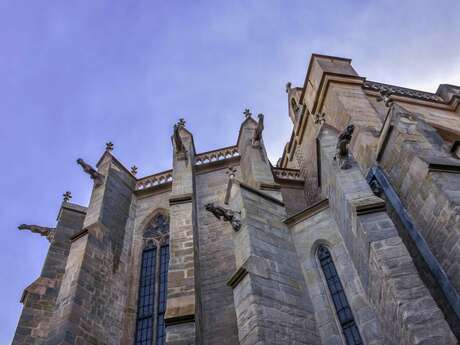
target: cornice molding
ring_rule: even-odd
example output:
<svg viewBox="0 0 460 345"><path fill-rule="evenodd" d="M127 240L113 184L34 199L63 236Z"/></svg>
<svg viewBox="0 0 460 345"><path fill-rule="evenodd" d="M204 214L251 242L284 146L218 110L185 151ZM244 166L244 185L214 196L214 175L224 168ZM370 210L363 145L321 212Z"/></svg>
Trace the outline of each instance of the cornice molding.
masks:
<svg viewBox="0 0 460 345"><path fill-rule="evenodd" d="M289 227L293 226L315 215L328 208L329 207L329 203L328 199L324 199L320 201L291 216L285 219L283 222Z"/></svg>

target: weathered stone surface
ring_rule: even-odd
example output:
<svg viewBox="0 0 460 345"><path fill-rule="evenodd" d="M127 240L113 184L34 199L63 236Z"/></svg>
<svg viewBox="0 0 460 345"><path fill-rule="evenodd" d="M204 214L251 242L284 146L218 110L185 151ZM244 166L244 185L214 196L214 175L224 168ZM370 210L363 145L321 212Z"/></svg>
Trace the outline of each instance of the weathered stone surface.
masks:
<svg viewBox="0 0 460 345"><path fill-rule="evenodd" d="M24 306L16 334L13 340L13 345L28 344L26 345L42 344L45 340L50 330L53 326L50 322L52 319L57 297L63 283L63 278L65 274L66 261L71 245L70 238L81 230L85 214L85 209L69 203L63 202L60 212L54 238L51 243L40 277L33 283L25 289L21 300Z"/></svg>
<svg viewBox="0 0 460 345"><path fill-rule="evenodd" d="M241 186L236 181L231 188L230 206L234 209L240 209L242 213L242 227L240 231L232 233L235 244L235 260L237 269L244 266L248 273L233 289L240 344L319 344L319 339L311 305L306 289L290 234L286 226L281 221L286 215L284 208L280 204L273 201L269 196L265 197Z"/></svg>
<svg viewBox="0 0 460 345"><path fill-rule="evenodd" d="M329 201L333 214L355 267L359 273L361 283L366 291L369 299L377 311L377 316L386 335L391 334L396 344L433 344L438 343L455 344L456 340L440 310L420 278L410 256L389 216L381 208L378 202L379 198L375 197L356 164L350 170L342 171L333 160L336 131L326 126L320 134L321 172L323 190ZM436 323L438 331L432 335L418 333L415 329L427 328ZM369 206L363 215L359 211L367 202ZM420 316L416 318L409 316L416 311Z"/></svg>
<svg viewBox="0 0 460 345"><path fill-rule="evenodd" d="M160 309L159 256L147 266L153 268L147 297L139 298L146 290L140 288L142 254L169 242L170 255L166 307L166 343L170 345L297 344L320 345L345 344L344 335L316 253L319 245L328 247L361 338L366 345L456 344L460 335L459 309L456 297L460 288L460 164L458 159L460 87L443 84L435 94L367 81L352 68L350 59L313 54L303 88L288 85L287 92L289 115L293 124L292 136L275 168L270 164L262 136L263 122L254 120L246 110L236 145L196 155L193 136L180 120L172 135L173 169L138 179L114 157L110 144L95 168L82 164L96 182L87 209L64 201L42 274L24 291L22 301L24 306L13 345L54 345L132 345L143 314L138 301L149 301L152 339L165 329L158 322L165 309ZM342 170L333 158L337 152L337 135L351 124L356 127L348 147L350 169ZM376 165L387 178L402 206L393 207L385 191L370 188L363 176L375 177ZM232 210L240 217L241 229L220 220L204 209L209 202ZM169 232L150 236L150 225L160 213L169 224ZM392 102L377 102L382 89L392 93ZM415 227L426 246L423 250L411 234ZM411 218L413 228L401 219L401 209ZM426 260L427 249L435 260Z"/></svg>
<svg viewBox="0 0 460 345"><path fill-rule="evenodd" d="M291 230L293 239L305 279L309 295L314 308L315 317L322 344L342 344L342 335L336 321L335 310L331 302L329 292L323 280L316 256L316 250L319 245L325 245L331 251L338 274L343 285L355 319L361 335L366 344L391 344L392 340L388 335L385 337L372 305L369 301L366 292L339 230L334 220L330 209L326 209L294 225Z"/></svg>

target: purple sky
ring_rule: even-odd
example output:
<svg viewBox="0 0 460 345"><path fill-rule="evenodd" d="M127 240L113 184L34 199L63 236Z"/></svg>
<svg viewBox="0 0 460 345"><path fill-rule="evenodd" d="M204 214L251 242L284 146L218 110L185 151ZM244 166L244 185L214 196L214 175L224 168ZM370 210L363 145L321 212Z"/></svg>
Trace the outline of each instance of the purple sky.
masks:
<svg viewBox="0 0 460 345"><path fill-rule="evenodd" d="M129 1L0 0L0 112L2 120L0 130L1 178L0 219L3 234L0 255L0 344L10 344L22 306L19 301L23 289L38 277L49 243L40 236L16 230L18 224L27 222L53 227L64 190L72 190L73 202L87 206L92 184L74 161L79 157L94 165L103 152L105 141L112 140L115 145L114 154L127 166L138 165L140 177L171 167L170 137L173 123L180 117L185 118L199 152L235 144L243 108L266 114L264 135L271 160L275 163L289 137L291 128L287 115L287 102L284 90L287 80L301 86L311 52L350 57L357 72L370 79L434 92L440 83L460 84L459 1L295 1Z"/></svg>

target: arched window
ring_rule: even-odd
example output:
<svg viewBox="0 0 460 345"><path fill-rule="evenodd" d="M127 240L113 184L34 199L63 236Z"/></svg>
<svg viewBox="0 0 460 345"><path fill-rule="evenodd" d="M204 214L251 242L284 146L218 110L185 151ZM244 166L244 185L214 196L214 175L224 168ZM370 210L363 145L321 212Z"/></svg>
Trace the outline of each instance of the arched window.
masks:
<svg viewBox="0 0 460 345"><path fill-rule="evenodd" d="M336 311L338 320L341 326L344 337L347 345L362 345L363 343L347 299L342 286L329 250L324 246L320 246L317 251L318 259L325 277L330 294Z"/></svg>
<svg viewBox="0 0 460 345"><path fill-rule="evenodd" d="M142 255L139 285L137 317L136 324L135 345L163 345L165 341L165 332L164 315L166 310L167 284L169 257L169 223L167 217L160 213L151 220L145 229L143 236L144 244Z"/></svg>

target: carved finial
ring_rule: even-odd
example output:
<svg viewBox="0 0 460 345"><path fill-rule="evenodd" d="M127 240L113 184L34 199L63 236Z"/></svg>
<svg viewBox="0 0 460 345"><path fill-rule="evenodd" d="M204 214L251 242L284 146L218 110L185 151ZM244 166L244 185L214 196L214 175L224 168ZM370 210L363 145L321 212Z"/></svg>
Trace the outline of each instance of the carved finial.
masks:
<svg viewBox="0 0 460 345"><path fill-rule="evenodd" d="M229 179L234 179L235 175L236 175L237 169L235 167L231 166L230 168L229 166L226 172L226 173L229 177Z"/></svg>
<svg viewBox="0 0 460 345"><path fill-rule="evenodd" d="M113 151L114 147L114 144L110 141L106 143L106 151Z"/></svg>
<svg viewBox="0 0 460 345"><path fill-rule="evenodd" d="M135 165L132 166L130 171L132 175L136 175L138 171L138 167Z"/></svg>
<svg viewBox="0 0 460 345"><path fill-rule="evenodd" d="M230 223L235 231L239 231L241 227L240 214L240 212L234 211L233 210L224 208L225 207L218 206L213 203L209 203L205 205L205 209L209 212L211 212L217 219L225 221L230 222Z"/></svg>
<svg viewBox="0 0 460 345"><path fill-rule="evenodd" d="M47 237L48 241L50 241L54 238L55 228L44 227L35 225L23 224L22 224L18 226L19 231L20 230L28 230L32 232L32 233L36 233L42 236Z"/></svg>
<svg viewBox="0 0 460 345"><path fill-rule="evenodd" d="M72 196L70 191L66 191L63 195L63 201L65 202L69 202L71 200Z"/></svg>
<svg viewBox="0 0 460 345"><path fill-rule="evenodd" d="M336 148L336 154L334 160L339 160L339 167L342 169L348 169L351 167L351 163L349 155L349 146L352 136L354 129L354 125L350 123L346 128L339 136Z"/></svg>
<svg viewBox="0 0 460 345"><path fill-rule="evenodd" d="M393 100L391 96L393 95L393 92L390 90L383 88L380 90L380 94L377 98L377 102L381 102L383 101L386 107L390 107L392 106L394 101Z"/></svg>
<svg viewBox="0 0 460 345"><path fill-rule="evenodd" d="M288 93L292 86L291 82L287 82L286 87L286 93Z"/></svg>
<svg viewBox="0 0 460 345"><path fill-rule="evenodd" d="M246 108L243 113L245 117L245 118L249 118L252 114L250 110L247 108Z"/></svg>
<svg viewBox="0 0 460 345"><path fill-rule="evenodd" d="M177 121L177 125L181 127L185 127L186 121L185 122L184 118L180 118L178 122Z"/></svg>
<svg viewBox="0 0 460 345"><path fill-rule="evenodd" d="M321 124L325 123L325 118L326 114L323 112L321 113L317 113L313 114L314 119L314 123L322 125Z"/></svg>
<svg viewBox="0 0 460 345"><path fill-rule="evenodd" d="M78 164L82 167L84 172L88 174L93 180L95 184L95 187L100 187L98 186L102 185L104 176L98 172L90 165L86 163L83 159L79 158L78 160L77 158L77 164Z"/></svg>

